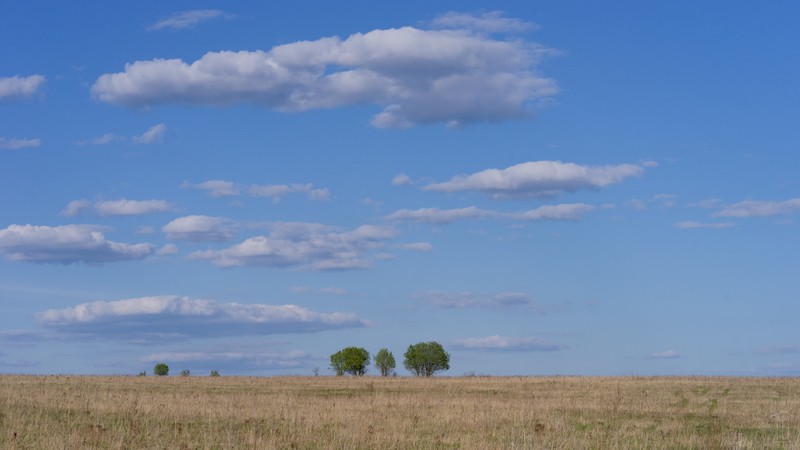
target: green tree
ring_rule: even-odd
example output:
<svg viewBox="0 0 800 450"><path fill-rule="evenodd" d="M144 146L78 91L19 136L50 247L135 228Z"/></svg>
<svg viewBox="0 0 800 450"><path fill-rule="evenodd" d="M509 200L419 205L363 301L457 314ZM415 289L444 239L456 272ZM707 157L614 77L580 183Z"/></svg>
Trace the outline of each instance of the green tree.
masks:
<svg viewBox="0 0 800 450"><path fill-rule="evenodd" d="M389 376L392 372L396 365L395 359L392 353L386 348L381 348L377 353L374 360L376 367L378 367L380 371L382 376Z"/></svg>
<svg viewBox="0 0 800 450"><path fill-rule="evenodd" d="M431 342L422 342L415 344L409 346L405 355L404 367L419 377L430 377L436 372L449 370L449 364L450 356L438 342L433 341Z"/></svg>
<svg viewBox="0 0 800 450"><path fill-rule="evenodd" d="M331 355L331 369L335 372L337 376L341 376L347 373L356 376L360 376L366 374L366 369L370 362L370 356L368 351L362 348L354 347L347 347Z"/></svg>
<svg viewBox="0 0 800 450"><path fill-rule="evenodd" d="M169 371L169 368L167 364L163 363L157 363L154 368L153 373L158 376L164 376L168 375Z"/></svg>
<svg viewBox="0 0 800 450"><path fill-rule="evenodd" d="M210 375L212 377L220 377L220 373L216 370L211 370Z"/></svg>

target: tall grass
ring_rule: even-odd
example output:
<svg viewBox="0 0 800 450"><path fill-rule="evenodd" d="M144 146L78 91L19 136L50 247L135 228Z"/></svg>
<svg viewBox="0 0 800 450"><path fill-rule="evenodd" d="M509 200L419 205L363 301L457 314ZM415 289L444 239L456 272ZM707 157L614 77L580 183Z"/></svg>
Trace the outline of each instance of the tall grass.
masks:
<svg viewBox="0 0 800 450"><path fill-rule="evenodd" d="M407 378L282 377L274 378L221 377L122 377L0 376L0 449L122 449L415 448L566 448L666 448L729 449L800 448L800 379L637 377L489 377L419 379Z"/></svg>

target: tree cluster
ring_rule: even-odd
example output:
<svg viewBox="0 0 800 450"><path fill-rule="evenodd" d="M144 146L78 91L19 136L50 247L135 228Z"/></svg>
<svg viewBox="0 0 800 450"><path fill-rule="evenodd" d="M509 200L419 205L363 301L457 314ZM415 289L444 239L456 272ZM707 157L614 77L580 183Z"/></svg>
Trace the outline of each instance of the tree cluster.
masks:
<svg viewBox="0 0 800 450"><path fill-rule="evenodd" d="M421 377L429 377L438 372L448 370L450 356L438 342L421 342L409 346L405 354L404 367L415 375ZM365 375L370 362L370 354L366 349L358 347L348 347L330 355L331 369L338 377L347 374L355 376ZM387 348L382 348L377 353L374 360L375 366L379 369L381 376L391 376L397 364L393 355Z"/></svg>

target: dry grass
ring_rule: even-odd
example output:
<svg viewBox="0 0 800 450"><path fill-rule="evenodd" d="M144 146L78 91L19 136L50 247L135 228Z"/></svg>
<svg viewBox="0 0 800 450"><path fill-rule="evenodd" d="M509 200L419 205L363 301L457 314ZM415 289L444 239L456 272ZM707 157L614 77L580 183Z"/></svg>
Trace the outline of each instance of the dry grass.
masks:
<svg viewBox="0 0 800 450"><path fill-rule="evenodd" d="M444 378L429 379L385 378L281 377L277 378L0 376L0 449L234 449L303 448L567 448L664 448L731 449L800 448L800 379L637 377L568 377Z"/></svg>

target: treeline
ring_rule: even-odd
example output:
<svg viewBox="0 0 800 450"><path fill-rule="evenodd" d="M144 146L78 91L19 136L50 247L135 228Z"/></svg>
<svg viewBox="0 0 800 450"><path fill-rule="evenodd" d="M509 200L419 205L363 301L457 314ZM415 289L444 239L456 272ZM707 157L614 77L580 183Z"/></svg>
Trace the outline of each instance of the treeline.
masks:
<svg viewBox="0 0 800 450"><path fill-rule="evenodd" d="M417 377L429 377L440 371L445 371L449 369L450 356L439 342L431 341L410 345L404 355L403 366ZM355 376L365 375L370 362L370 354L366 349L359 347L347 347L329 356L331 363L330 368L338 377L347 374ZM387 348L381 348L374 357L374 365L379 369L381 376L395 375L396 362L393 354Z"/></svg>

